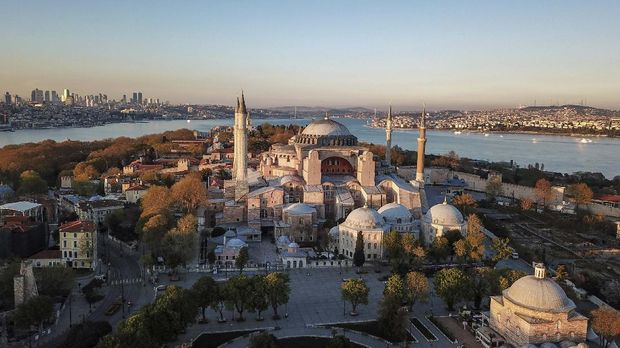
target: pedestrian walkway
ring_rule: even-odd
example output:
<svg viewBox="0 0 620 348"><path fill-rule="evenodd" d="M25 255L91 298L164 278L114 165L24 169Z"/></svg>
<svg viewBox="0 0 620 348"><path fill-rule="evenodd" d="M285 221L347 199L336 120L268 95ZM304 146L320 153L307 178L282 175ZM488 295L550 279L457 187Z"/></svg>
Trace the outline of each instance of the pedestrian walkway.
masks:
<svg viewBox="0 0 620 348"><path fill-rule="evenodd" d="M142 278L141 277L137 277L135 278L129 278L113 280L110 281L110 285L113 286L124 284L137 284L142 282Z"/></svg>

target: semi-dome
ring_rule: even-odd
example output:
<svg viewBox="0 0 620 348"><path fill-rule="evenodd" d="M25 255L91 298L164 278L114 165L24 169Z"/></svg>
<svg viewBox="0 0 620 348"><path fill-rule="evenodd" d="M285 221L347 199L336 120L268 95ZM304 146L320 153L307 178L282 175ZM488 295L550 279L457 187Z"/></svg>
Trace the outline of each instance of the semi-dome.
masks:
<svg viewBox="0 0 620 348"><path fill-rule="evenodd" d="M354 210L348 215L344 223L348 227L356 229L375 229L382 228L384 224L384 220L382 216L375 210L371 208L366 207L362 207Z"/></svg>
<svg viewBox="0 0 620 348"><path fill-rule="evenodd" d="M284 211L288 213L288 214L297 215L302 215L311 214L316 212L315 208L307 204L303 203L294 203L285 208Z"/></svg>
<svg viewBox="0 0 620 348"><path fill-rule="evenodd" d="M230 248L242 248L246 246L247 246L247 244L241 240L237 238L232 238L226 242L226 246Z"/></svg>
<svg viewBox="0 0 620 348"><path fill-rule="evenodd" d="M302 131L302 135L329 136L346 136L351 134L347 127L340 123L331 119L320 119L312 122Z"/></svg>
<svg viewBox="0 0 620 348"><path fill-rule="evenodd" d="M409 209L402 205L395 202L392 202L381 207L378 211L379 215L380 214L388 220L393 220L402 219L402 221L408 222L412 219L412 214Z"/></svg>
<svg viewBox="0 0 620 348"><path fill-rule="evenodd" d="M548 278L537 277L533 275L529 275L519 279L508 289L504 290L503 297L520 306L537 311L548 312L564 312L569 311L575 308L574 302L568 298L563 289L554 281Z"/></svg>
<svg viewBox="0 0 620 348"><path fill-rule="evenodd" d="M461 225L464 221L463 216L459 210L455 207L449 204L445 201L430 208L425 215L425 219L429 222L434 224L447 225Z"/></svg>

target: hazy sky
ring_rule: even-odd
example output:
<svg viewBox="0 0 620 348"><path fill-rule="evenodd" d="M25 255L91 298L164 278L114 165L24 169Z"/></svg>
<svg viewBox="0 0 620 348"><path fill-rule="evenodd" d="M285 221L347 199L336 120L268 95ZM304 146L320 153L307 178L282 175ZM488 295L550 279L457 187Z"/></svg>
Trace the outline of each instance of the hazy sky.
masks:
<svg viewBox="0 0 620 348"><path fill-rule="evenodd" d="M620 108L620 1L461 1L336 1L257 1L25 1L2 1L0 8L0 89L28 97L34 88L62 91L64 87L80 94L105 93L113 99L140 89L145 97L160 97L175 103L233 103L236 95L243 88L250 106L306 105L383 107L391 101L397 109L417 108L424 100L431 109L450 107L476 108L538 103L578 103L585 98L591 105Z"/></svg>

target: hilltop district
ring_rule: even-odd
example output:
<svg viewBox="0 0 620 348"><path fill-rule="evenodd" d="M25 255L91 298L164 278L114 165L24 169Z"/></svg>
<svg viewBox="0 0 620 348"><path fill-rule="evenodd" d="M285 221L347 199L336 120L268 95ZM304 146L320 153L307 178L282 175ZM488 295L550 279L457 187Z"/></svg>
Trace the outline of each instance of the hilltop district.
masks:
<svg viewBox="0 0 620 348"><path fill-rule="evenodd" d="M389 111L374 118L372 126L385 128L385 145L368 144L328 114L305 125L253 125L254 114L290 115L291 109L250 112L243 93L233 107L219 106L220 114L195 106L173 107L153 97L145 101L139 94L113 103L104 96L81 97L67 92L47 99L41 91L33 93L34 104L7 94L3 122L13 128L97 123L136 117L222 117L234 112L234 126L218 126L207 132L179 130L133 138L121 137L90 142L68 141L7 146L0 150L0 345L4 347L312 347L616 347L620 327L620 180L584 173L565 175L546 172L538 166L524 167L459 158L454 152L440 157L425 155L427 128L492 130L547 130L618 135L617 113L582 106L538 107L496 111L398 114ZM418 128L416 152L391 146L394 129ZM368 110L350 110L349 117L374 114ZM293 107L294 116L317 111Z"/></svg>

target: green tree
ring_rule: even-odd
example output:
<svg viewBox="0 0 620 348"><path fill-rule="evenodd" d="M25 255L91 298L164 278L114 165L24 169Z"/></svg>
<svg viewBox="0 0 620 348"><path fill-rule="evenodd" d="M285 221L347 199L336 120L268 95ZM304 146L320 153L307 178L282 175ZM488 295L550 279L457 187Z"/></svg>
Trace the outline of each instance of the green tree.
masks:
<svg viewBox="0 0 620 348"><path fill-rule="evenodd" d="M367 304L368 300L369 288L362 279L349 279L341 284L341 289L342 299L351 303L352 307L351 315L357 315L356 309L359 304Z"/></svg>
<svg viewBox="0 0 620 348"><path fill-rule="evenodd" d="M470 270L466 275L468 279L468 283L467 284L469 299L474 302L474 308L479 309L482 301L485 296L490 295L492 287L492 273L491 269L484 267L478 267Z"/></svg>
<svg viewBox="0 0 620 348"><path fill-rule="evenodd" d="M273 319L280 319L277 310L278 306L283 304L288 303L289 299L290 290L289 279L288 275L278 272L273 272L265 275L265 282L267 293L268 298L274 312Z"/></svg>
<svg viewBox="0 0 620 348"><path fill-rule="evenodd" d="M49 297L43 296L35 296L22 304L18 305L14 314L13 319L18 327L25 329L27 329L32 326L36 326L40 331L41 325L51 317L53 312L53 304Z"/></svg>
<svg viewBox="0 0 620 348"><path fill-rule="evenodd" d="M20 260L9 260L6 264L4 268L0 268L0 308L6 310L14 308L14 297L13 278L19 274L20 268Z"/></svg>
<svg viewBox="0 0 620 348"><path fill-rule="evenodd" d="M178 266L186 264L192 257L192 252L189 252L193 249L195 238L195 233L185 233L174 228L163 237L162 246L165 264L172 269L173 273L176 273Z"/></svg>
<svg viewBox="0 0 620 348"><path fill-rule="evenodd" d="M404 283L403 277L398 274L392 274L386 282L383 294L386 296L390 296L398 300L401 304L406 302L405 281Z"/></svg>
<svg viewBox="0 0 620 348"><path fill-rule="evenodd" d="M411 312L415 303L421 301L425 302L427 300L430 288L428 280L424 274L420 272L411 272L407 273L405 280L405 292L408 304Z"/></svg>
<svg viewBox="0 0 620 348"><path fill-rule="evenodd" d="M33 170L27 170L21 173L19 181L19 187L17 191L17 195L34 194L44 194L47 192L48 186L46 182L40 177L39 173Z"/></svg>
<svg viewBox="0 0 620 348"><path fill-rule="evenodd" d="M238 255L235 260L235 266L239 269L239 273L240 275L243 271L249 260L249 255L248 248L243 246L240 250Z"/></svg>
<svg viewBox="0 0 620 348"><path fill-rule="evenodd" d="M385 294L383 298L379 304L378 313L379 330L392 341L403 341L407 335L408 317L407 311L398 298L389 294Z"/></svg>
<svg viewBox="0 0 620 348"><path fill-rule="evenodd" d="M52 297L63 296L67 296L74 283L74 273L72 269L60 266L55 266L53 267L49 267L42 269L35 269L34 273L40 295Z"/></svg>
<svg viewBox="0 0 620 348"><path fill-rule="evenodd" d="M226 322L223 315L223 311L225 307L225 303L228 301L229 294L227 292L227 287L226 283L216 283L215 292L212 304L211 305L215 312L219 314L218 322Z"/></svg>
<svg viewBox="0 0 620 348"><path fill-rule="evenodd" d="M271 334L267 331L262 331L261 333L255 334L250 337L250 348L278 348L277 341L274 335Z"/></svg>
<svg viewBox="0 0 620 348"><path fill-rule="evenodd" d="M62 346L65 348L89 348L97 346L100 339L111 332L112 332L112 326L106 321L86 321L72 327L66 337Z"/></svg>
<svg viewBox="0 0 620 348"><path fill-rule="evenodd" d="M454 304L463 298L464 286L467 282L467 278L463 271L457 268L443 268L435 274L434 282L435 290L439 296L443 299L449 310L454 310Z"/></svg>
<svg viewBox="0 0 620 348"><path fill-rule="evenodd" d="M193 284L192 289L197 304L201 309L203 322L207 322L206 313L205 315L206 309L212 305L216 298L217 292L217 285L216 281L212 278L208 276L204 276L200 278Z"/></svg>
<svg viewBox="0 0 620 348"><path fill-rule="evenodd" d="M265 279L265 276L258 275L251 278L251 283L250 300L249 307L251 311L257 311L257 320L263 320L261 313L266 310L269 306L269 300L267 291L267 287Z"/></svg>
<svg viewBox="0 0 620 348"><path fill-rule="evenodd" d="M496 238L492 240L492 244L491 248L495 251L495 255L493 257L493 261L497 262L498 261L509 258L511 256L514 249L509 245L511 239L507 238Z"/></svg>
<svg viewBox="0 0 620 348"><path fill-rule="evenodd" d="M358 231L354 253L353 258L353 262L355 266L359 268L362 267L365 262L364 244L364 240L362 231Z"/></svg>
<svg viewBox="0 0 620 348"><path fill-rule="evenodd" d="M326 348L352 348L357 347L357 345L353 343L347 338L344 336L340 335L336 335L330 339L326 346Z"/></svg>
<svg viewBox="0 0 620 348"><path fill-rule="evenodd" d="M243 314L245 310L250 304L250 299L252 288L252 284L250 279L244 275L239 275L230 278L227 282L226 286L228 294L228 301L235 309L239 313L238 321L244 321Z"/></svg>
<svg viewBox="0 0 620 348"><path fill-rule="evenodd" d="M429 255L435 262L439 262L444 259L448 256L450 252L449 243L448 239L442 236L434 239L432 243L429 251Z"/></svg>

